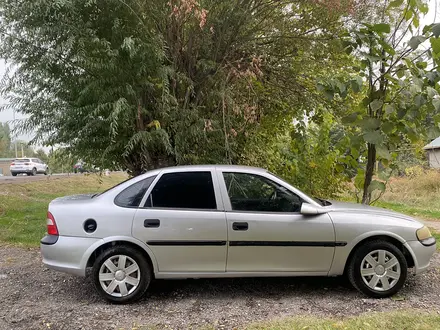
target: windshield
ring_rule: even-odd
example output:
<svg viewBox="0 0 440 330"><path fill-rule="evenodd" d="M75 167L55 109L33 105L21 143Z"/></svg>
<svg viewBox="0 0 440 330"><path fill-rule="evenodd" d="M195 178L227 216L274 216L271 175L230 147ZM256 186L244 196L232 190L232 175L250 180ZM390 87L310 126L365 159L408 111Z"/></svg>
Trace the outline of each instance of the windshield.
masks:
<svg viewBox="0 0 440 330"><path fill-rule="evenodd" d="M322 206L328 206L332 205L332 203L326 200L320 198L314 197L312 197L313 200Z"/></svg>

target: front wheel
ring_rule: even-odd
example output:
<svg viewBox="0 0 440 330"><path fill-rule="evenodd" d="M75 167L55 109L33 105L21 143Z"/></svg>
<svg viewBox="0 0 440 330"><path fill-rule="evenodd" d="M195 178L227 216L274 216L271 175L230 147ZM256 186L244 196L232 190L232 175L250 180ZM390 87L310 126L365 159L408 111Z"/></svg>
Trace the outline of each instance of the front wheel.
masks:
<svg viewBox="0 0 440 330"><path fill-rule="evenodd" d="M151 268L143 255L137 250L131 247L125 246L115 246L103 252L97 259L94 264L92 272L93 280L96 288L100 295L107 300L114 303L129 303L140 299L147 289L150 283L152 276Z"/></svg>
<svg viewBox="0 0 440 330"><path fill-rule="evenodd" d="M37 170L38 169L34 168L33 167L31 175L33 176L37 175Z"/></svg>
<svg viewBox="0 0 440 330"><path fill-rule="evenodd" d="M375 298L383 298L391 296L398 292L403 286L407 277L408 268L406 260L402 252L394 245L386 241L377 240L365 244L359 247L354 253L347 270L348 277L353 286L360 291L369 296Z"/></svg>

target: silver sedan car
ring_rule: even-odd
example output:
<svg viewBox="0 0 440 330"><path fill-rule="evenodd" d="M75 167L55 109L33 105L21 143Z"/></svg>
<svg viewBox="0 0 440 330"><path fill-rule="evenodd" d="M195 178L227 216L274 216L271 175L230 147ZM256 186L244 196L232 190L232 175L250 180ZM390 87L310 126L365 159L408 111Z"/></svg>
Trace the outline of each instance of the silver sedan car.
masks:
<svg viewBox="0 0 440 330"><path fill-rule="evenodd" d="M42 262L49 268L85 277L87 268L91 267L94 284L99 293L107 300L118 303L130 302L140 298L154 279L284 276L337 276L346 274L353 286L368 296L380 298L395 294L403 286L410 267L416 275L426 270L437 245L428 228L411 217L382 209L354 204L327 201L310 197L263 169L237 166L211 166L174 167L154 170L128 180L100 194L71 196L54 199L49 206L47 220L47 234L41 241Z"/></svg>

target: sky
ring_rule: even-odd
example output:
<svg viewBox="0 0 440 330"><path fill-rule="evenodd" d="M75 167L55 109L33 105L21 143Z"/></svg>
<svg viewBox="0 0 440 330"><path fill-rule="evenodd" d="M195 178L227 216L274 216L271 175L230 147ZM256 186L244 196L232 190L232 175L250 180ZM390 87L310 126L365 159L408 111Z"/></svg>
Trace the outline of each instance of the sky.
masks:
<svg viewBox="0 0 440 330"><path fill-rule="evenodd" d="M426 16L420 19L420 27L434 23L434 18L436 22L440 22L440 0L428 0L430 10ZM0 122L9 122L13 120L14 115L12 110L8 110L6 111L0 111ZM5 71L6 65L4 60L0 59L0 80L3 76ZM32 137L32 133L27 134L18 136L18 139L29 141ZM25 117L19 113L15 113L16 119L22 119ZM0 104L4 104L5 100L0 97ZM10 123L12 129L14 124ZM436 6L438 12L436 15Z"/></svg>

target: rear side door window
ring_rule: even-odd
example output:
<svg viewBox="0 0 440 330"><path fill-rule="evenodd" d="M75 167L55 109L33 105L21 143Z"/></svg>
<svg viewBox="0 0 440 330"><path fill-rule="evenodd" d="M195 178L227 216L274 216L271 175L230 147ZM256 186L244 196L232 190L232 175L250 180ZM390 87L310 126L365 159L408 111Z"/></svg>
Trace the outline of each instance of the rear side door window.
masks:
<svg viewBox="0 0 440 330"><path fill-rule="evenodd" d="M288 189L269 179L259 175L244 173L223 172L223 174L229 198L232 206L232 210L237 211L270 212L291 212L296 213L300 211L303 200Z"/></svg>
<svg viewBox="0 0 440 330"><path fill-rule="evenodd" d="M190 209L213 210L217 209L214 189L212 175L210 171L204 172L191 172L169 173L163 174L152 190L144 206L146 207L161 208L186 209Z"/></svg>
<svg viewBox="0 0 440 330"><path fill-rule="evenodd" d="M151 184L154 180L156 176L153 176L137 182L128 187L118 194L114 200L115 204L121 207L126 207L130 208L134 207L138 208L142 199L146 193Z"/></svg>

